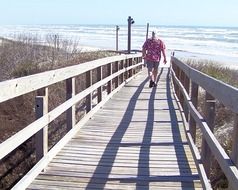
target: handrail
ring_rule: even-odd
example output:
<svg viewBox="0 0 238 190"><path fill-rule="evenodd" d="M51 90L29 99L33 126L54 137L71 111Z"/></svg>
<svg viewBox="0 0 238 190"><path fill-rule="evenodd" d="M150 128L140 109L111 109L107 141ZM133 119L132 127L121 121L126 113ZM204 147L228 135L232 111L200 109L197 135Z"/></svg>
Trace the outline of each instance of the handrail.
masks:
<svg viewBox="0 0 238 190"><path fill-rule="evenodd" d="M39 89L46 88L51 85L55 83L71 79L81 74L90 72L94 69L98 68L102 71L102 66L110 64L109 65L111 69L111 64L115 64L117 68L117 71L113 73L111 71L110 75L103 79L100 77L99 81L94 84L90 84L85 90L73 96L57 107L48 113L44 113L43 116L36 120L14 135L5 141L0 144L0 159L2 159L25 141L38 132L39 132L52 121L64 112L68 110L78 102L86 97L93 98L89 96L91 93L104 85L109 82L111 83L113 79L118 77L125 73L128 77L124 79L124 76L122 76L123 81L114 86L118 87L120 84L125 84L125 80L130 78L135 73L135 69L138 68L142 69L141 54L134 54L132 55L125 55L110 57L84 63L78 65L50 71L45 72L25 77L15 79L3 82L0 83L0 103L16 97ZM122 63L122 69L118 65ZM89 75L89 79L93 76ZM98 95L102 96L102 92ZM66 119L72 119L71 117ZM108 94L112 93L110 91Z"/></svg>
<svg viewBox="0 0 238 190"><path fill-rule="evenodd" d="M237 105L238 99L238 89L232 86L214 78L207 75L185 64L179 60L174 57L172 57L172 62L176 63L176 67L177 65L190 79L190 80L195 82L205 90L210 93L213 97L217 99L225 106L230 109L235 113L238 113L238 103Z"/></svg>
<svg viewBox="0 0 238 190"><path fill-rule="evenodd" d="M226 153L216 138L213 133L213 127L215 112L215 98L221 102L235 113L237 113L238 109L237 99L238 97L238 89L224 83L209 76L198 71L183 63L174 57L171 57L171 70L172 80L177 98L178 98L186 116L190 115L190 118L186 117L189 127L188 134L192 136L193 143L195 142L196 130L196 124L200 127L203 136L202 151L201 153L202 157L201 161L202 161L205 167L206 173L209 178L210 174L210 162L211 154L213 154L227 178L230 186L235 190L238 185L238 170L233 158L230 158ZM207 110L206 117L205 120L197 110L192 99L196 99L197 93L193 94L194 88L196 92L199 86L205 90L207 94L206 98ZM237 136L234 135L233 142L233 150L236 151L237 149ZM234 127L235 132L237 129L237 122ZM190 87L193 89L190 91Z"/></svg>
<svg viewBox="0 0 238 190"><path fill-rule="evenodd" d="M125 60L132 58L136 58L140 56L140 54L127 54L129 55L124 55L109 57L104 58L84 63L59 69L54 70L32 75L14 79L6 81L0 82L0 103L18 96L37 90L51 85L56 83L79 75L88 71L104 65L118 61Z"/></svg>

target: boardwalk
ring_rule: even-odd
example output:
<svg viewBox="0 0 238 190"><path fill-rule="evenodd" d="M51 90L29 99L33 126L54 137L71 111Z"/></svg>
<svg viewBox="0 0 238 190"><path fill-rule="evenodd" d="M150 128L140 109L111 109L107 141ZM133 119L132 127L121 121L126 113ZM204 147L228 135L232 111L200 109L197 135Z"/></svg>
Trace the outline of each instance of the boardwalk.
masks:
<svg viewBox="0 0 238 190"><path fill-rule="evenodd" d="M170 86L168 74L168 69L165 68L160 71L158 86L155 88L149 88L145 70L109 100L77 134L57 155L49 164L45 171L38 176L27 189L134 189L202 189L202 187L196 167L185 134L181 115L175 100Z"/></svg>

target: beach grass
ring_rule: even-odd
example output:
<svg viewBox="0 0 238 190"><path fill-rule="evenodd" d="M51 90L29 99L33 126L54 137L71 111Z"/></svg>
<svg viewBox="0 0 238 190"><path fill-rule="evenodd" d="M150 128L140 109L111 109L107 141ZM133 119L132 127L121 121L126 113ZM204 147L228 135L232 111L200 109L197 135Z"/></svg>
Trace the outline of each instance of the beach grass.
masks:
<svg viewBox="0 0 238 190"><path fill-rule="evenodd" d="M238 80L235 79L238 79L238 70L231 68L233 67L228 67L227 64L224 64L224 66L220 63L214 61L206 60L202 60L188 59L184 61L185 63L202 72L208 75L224 82L228 84L237 88L238 88Z"/></svg>

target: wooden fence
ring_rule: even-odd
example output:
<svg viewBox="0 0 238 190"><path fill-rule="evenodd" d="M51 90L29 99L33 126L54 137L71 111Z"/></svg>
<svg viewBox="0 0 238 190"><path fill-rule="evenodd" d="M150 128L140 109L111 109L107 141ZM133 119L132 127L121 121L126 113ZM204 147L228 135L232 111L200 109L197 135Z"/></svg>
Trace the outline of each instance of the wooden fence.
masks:
<svg viewBox="0 0 238 190"><path fill-rule="evenodd" d="M0 83L0 103L5 102L9 100L28 93L36 91L37 94L35 104L36 120L17 133L0 144L0 160L16 149L28 139L35 135L36 143L36 158L38 162L34 167L15 187L24 188L38 174L64 145L97 110L115 93L129 80L142 69L142 61L141 54L132 54L130 55L123 55L105 58L80 64L78 65L50 71L7 81ZM58 117L66 111L67 123L67 133L54 147L49 150L48 145L48 125ZM48 113L48 97L49 95L48 86L61 82L66 80L66 101ZM84 98L86 98L86 114L80 121L76 123L75 114L75 104ZM76 94L76 77L81 75L86 73L86 89ZM97 70L97 81L93 84L92 77L93 70ZM93 108L92 97L94 92L96 92L97 99L97 103ZM107 96L103 97L103 89L106 85ZM107 76L103 76L102 68L106 68L107 72Z"/></svg>
<svg viewBox="0 0 238 190"><path fill-rule="evenodd" d="M224 83L198 71L180 61L174 57L171 57L171 69L172 79L176 95L184 112L184 119L188 124L187 130L188 138L193 149L197 160L197 165L201 175L210 178L212 155L216 159L229 182L230 188L237 189L238 185L238 172L237 168L238 164L238 89ZM220 102L234 113L235 119L232 141L232 152L230 158L226 153L216 138L213 133L215 117L215 103L217 99ZM204 119L197 109L199 87L202 87L205 91L205 116ZM196 126L200 128L202 133L202 138L201 157L195 145L196 137Z"/></svg>

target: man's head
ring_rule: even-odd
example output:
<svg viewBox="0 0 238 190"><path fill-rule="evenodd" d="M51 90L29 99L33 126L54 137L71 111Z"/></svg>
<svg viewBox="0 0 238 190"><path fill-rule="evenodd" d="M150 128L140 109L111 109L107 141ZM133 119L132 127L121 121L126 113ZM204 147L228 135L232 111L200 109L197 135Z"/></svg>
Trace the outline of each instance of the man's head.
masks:
<svg viewBox="0 0 238 190"><path fill-rule="evenodd" d="M155 31L152 31L152 39L156 39L156 35Z"/></svg>

